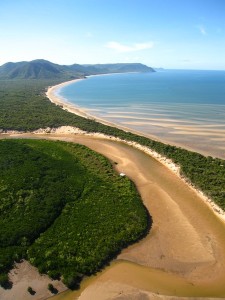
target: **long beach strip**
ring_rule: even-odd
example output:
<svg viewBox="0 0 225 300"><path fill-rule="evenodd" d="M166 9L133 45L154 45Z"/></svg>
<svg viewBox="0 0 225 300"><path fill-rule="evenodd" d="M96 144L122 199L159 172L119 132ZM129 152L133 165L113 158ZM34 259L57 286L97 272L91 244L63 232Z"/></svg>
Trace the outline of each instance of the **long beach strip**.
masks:
<svg viewBox="0 0 225 300"><path fill-rule="evenodd" d="M66 126L56 129L41 129L33 133L20 134L13 131L10 137L44 138L74 142L83 144L104 155L110 159L117 162L117 172L125 172L135 183L146 206L153 218L153 226L149 234L140 242L124 250L118 258L117 262L107 268L88 283L86 283L78 293L80 300L95 299L105 299L110 296L114 299L122 293L125 299L148 297L152 299L161 299L159 295L176 295L189 297L196 296L225 296L224 284L225 278L225 224L222 211L216 211L220 208L210 206L205 197L184 182L179 173L179 168L170 161L148 148L132 142L125 141L97 133L89 134L76 128ZM47 95L51 101L58 105L62 105L66 109L67 105L53 93L63 85L49 88ZM75 293L69 291L61 295L59 299L71 299L75 298ZM79 108L79 113L83 113Z"/></svg>

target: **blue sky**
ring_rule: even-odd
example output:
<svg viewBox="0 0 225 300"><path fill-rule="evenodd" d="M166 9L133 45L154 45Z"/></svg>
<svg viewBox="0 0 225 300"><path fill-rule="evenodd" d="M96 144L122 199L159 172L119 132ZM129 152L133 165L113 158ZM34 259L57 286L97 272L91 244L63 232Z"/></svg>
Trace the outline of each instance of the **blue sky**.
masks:
<svg viewBox="0 0 225 300"><path fill-rule="evenodd" d="M186 69L220 69L225 70L225 0L0 0L0 65L9 61L28 61L39 58L47 59L58 64L91 63L140 62L155 67Z"/></svg>

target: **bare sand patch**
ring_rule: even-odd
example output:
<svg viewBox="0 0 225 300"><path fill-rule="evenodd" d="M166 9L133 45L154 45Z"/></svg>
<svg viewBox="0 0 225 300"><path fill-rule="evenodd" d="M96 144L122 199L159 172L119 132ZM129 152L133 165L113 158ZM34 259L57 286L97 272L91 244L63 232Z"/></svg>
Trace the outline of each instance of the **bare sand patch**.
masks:
<svg viewBox="0 0 225 300"><path fill-rule="evenodd" d="M66 290L67 288L61 281L55 280L51 280L48 276L44 275L40 275L37 269L31 265L28 261L24 261L20 263L16 263L14 268L10 271L9 276L10 280L13 284L11 289L4 289L0 287L0 299L5 300L14 300L45 299L53 295L48 289L48 284L51 283L57 289L59 293ZM33 296L26 290L30 286L36 292Z"/></svg>

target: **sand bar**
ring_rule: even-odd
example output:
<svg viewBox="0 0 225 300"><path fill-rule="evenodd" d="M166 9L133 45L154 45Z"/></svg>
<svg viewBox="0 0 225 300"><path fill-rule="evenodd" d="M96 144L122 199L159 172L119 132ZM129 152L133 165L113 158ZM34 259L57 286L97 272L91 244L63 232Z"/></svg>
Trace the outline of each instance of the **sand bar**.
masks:
<svg viewBox="0 0 225 300"><path fill-rule="evenodd" d="M196 151L204 155L208 155L225 159L225 155L224 151L221 151L222 141L218 140L216 145L208 141L208 136L213 135L221 138L225 138L225 131L219 126L224 127L224 124L202 124L197 120L178 120L168 119L168 117L162 118L148 118L132 117L133 113L129 116L127 114L124 116L120 114L123 112L114 113L110 113L101 118L95 116L96 111L92 109L85 109L68 102L67 100L57 95L57 90L73 82L79 81L83 79L76 79L49 88L46 94L50 101L62 107L63 109L79 115L83 117L89 118L110 126L117 127L126 131L129 131L139 135L145 136L152 139L157 140L177 146L185 148L192 151ZM194 140L200 138L201 138L201 142L199 142Z"/></svg>
<svg viewBox="0 0 225 300"><path fill-rule="evenodd" d="M117 162L117 171L126 173L135 183L145 204L153 218L153 226L148 236L140 242L124 250L118 258L118 262L107 268L87 284L78 299L85 300L90 299L90 292L93 300L106 299L131 299L133 293L138 300L144 292L146 299L153 299L152 295L182 296L197 297L225 297L225 288L223 283L225 279L225 224L212 209L196 192L160 162L141 151L123 143L90 136L67 134L56 134L40 135L22 134L17 137L36 138L44 138L81 143L103 154L112 160ZM75 299L75 293L68 292L55 299ZM118 291L122 292L123 297L129 298L120 298ZM97 297L101 294L102 298Z"/></svg>
<svg viewBox="0 0 225 300"><path fill-rule="evenodd" d="M135 288L139 291L144 291L169 295L190 296L225 296L225 291L222 283L225 279L225 258L224 254L225 244L225 223L219 219L209 206L205 204L199 196L174 174L167 169L159 162L140 151L119 143L95 139L94 144L92 139L80 137L76 137L74 141L84 144L96 151L100 152L112 160L118 163L117 167L119 172L125 172L136 184L146 206L150 211L153 218L153 226L149 235L139 243L125 249L118 258L124 260L110 267L93 282L81 294L80 299L88 299L88 291L90 287L94 299L98 299L93 293L97 285L100 294L105 285L108 286L108 294L114 295L114 284L123 284Z"/></svg>
<svg viewBox="0 0 225 300"><path fill-rule="evenodd" d="M117 171L126 173L135 183L145 204L153 218L153 227L148 236L140 242L124 250L115 262L101 273L83 283L81 291L77 293L69 291L51 299L72 299L89 300L91 294L91 299L95 300L108 299L179 299L182 295L190 298L199 297L206 297L210 299L214 297L225 298L225 223L223 219L223 213L213 203L209 204L206 198L184 182L179 176L179 169L167 159L162 157L143 146L120 142L116 139L99 134L87 135L78 129L66 127L67 128L38 130L33 134L19 134L12 132L4 135L0 134L0 138L43 138L76 142L83 144L117 162ZM21 290L18 281L10 291L19 296ZM17 300L30 299L18 296ZM49 296L45 293L44 299ZM33 296L32 299L40 299Z"/></svg>

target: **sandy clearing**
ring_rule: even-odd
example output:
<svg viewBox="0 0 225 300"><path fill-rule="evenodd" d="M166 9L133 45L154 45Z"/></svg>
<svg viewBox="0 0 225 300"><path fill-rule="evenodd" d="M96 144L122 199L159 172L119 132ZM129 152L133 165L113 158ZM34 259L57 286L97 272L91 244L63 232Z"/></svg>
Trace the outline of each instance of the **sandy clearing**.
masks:
<svg viewBox="0 0 225 300"><path fill-rule="evenodd" d="M14 269L10 271L9 276L11 282L13 282L13 285L11 289L4 289L0 287L0 300L25 300L37 299L41 300L46 298L52 296L52 294L47 288L49 283L52 283L55 288L60 292L65 291L67 288L63 283L57 280L51 280L48 276L44 275L40 275L38 271L35 267L31 266L27 261L23 261L20 263L16 263ZM26 290L30 286L36 292L33 296Z"/></svg>

